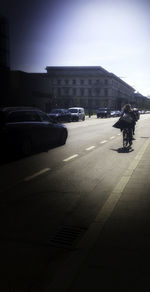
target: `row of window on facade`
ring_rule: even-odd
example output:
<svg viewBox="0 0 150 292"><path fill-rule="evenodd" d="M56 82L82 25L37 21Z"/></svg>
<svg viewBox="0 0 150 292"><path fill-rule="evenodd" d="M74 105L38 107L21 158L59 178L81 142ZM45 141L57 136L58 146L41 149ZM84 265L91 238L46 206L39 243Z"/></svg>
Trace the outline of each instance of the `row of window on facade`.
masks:
<svg viewBox="0 0 150 292"><path fill-rule="evenodd" d="M96 95L100 95L100 88L96 88L96 86L106 86L110 85L110 81L112 84L112 88L116 90L120 90L119 89L123 92L127 94L131 94L131 90L127 87L114 80L110 80L106 79L102 80L96 79L97 80L85 79L53 79L52 84L55 85L89 85L95 86L96 91L97 89ZM107 93L102 93L106 96L107 96ZM105 92L107 92L106 89L105 90L104 88ZM83 92L82 95L84 94ZM91 94L90 92L89 94ZM69 91L69 88L68 89Z"/></svg>
<svg viewBox="0 0 150 292"><path fill-rule="evenodd" d="M102 95L106 97L107 95L108 97L108 90L107 88L103 89L97 88L93 90L90 88L53 88L52 90L52 94L58 95L61 96L67 95L67 96L71 95L71 96L75 95L82 96L100 96Z"/></svg>
<svg viewBox="0 0 150 292"><path fill-rule="evenodd" d="M95 79L97 80L85 79L55 79L51 82L54 84L63 85L63 84L70 85L74 85L78 84L83 85L92 85L101 84L108 85L108 79L103 80Z"/></svg>

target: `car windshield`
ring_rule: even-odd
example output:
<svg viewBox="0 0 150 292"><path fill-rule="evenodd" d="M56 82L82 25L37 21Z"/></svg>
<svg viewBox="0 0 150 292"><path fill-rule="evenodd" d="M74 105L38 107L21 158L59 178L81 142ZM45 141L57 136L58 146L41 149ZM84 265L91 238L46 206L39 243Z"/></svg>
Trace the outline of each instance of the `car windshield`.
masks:
<svg viewBox="0 0 150 292"><path fill-rule="evenodd" d="M76 109L70 109L68 110L72 113L77 113L79 111Z"/></svg>
<svg viewBox="0 0 150 292"><path fill-rule="evenodd" d="M11 123L24 122L35 122L40 121L40 120L36 112L34 111L21 111L23 110L9 113L8 117L7 118L7 123Z"/></svg>
<svg viewBox="0 0 150 292"><path fill-rule="evenodd" d="M61 113L63 111L59 109L54 109L50 112L53 113Z"/></svg>

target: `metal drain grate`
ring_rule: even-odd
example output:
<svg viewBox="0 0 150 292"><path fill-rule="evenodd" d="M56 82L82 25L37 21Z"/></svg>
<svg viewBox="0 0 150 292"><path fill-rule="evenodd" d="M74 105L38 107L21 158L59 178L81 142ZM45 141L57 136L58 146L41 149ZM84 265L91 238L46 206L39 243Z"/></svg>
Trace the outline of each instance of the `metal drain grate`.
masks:
<svg viewBox="0 0 150 292"><path fill-rule="evenodd" d="M53 237L49 237L49 241L50 245L57 247L71 248L83 234L87 229L83 227L73 226L68 225L64 225L59 228L59 229Z"/></svg>

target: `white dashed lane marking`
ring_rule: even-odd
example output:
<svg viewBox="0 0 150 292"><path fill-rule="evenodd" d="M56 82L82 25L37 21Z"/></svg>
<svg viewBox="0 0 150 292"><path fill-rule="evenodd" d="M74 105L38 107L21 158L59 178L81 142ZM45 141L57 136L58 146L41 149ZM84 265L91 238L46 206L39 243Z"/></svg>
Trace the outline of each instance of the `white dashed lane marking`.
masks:
<svg viewBox="0 0 150 292"><path fill-rule="evenodd" d="M108 140L104 140L99 143L103 144L107 142L107 141Z"/></svg>
<svg viewBox="0 0 150 292"><path fill-rule="evenodd" d="M78 154L74 154L76 155L73 155L63 160L65 162L69 161L69 160L73 159L78 156Z"/></svg>
<svg viewBox="0 0 150 292"><path fill-rule="evenodd" d="M50 168L46 168L34 174L23 179L23 181L27 182L28 181L29 181L38 176L46 172L50 171Z"/></svg>
<svg viewBox="0 0 150 292"><path fill-rule="evenodd" d="M116 136L112 136L111 138L110 136L110 139L114 139L115 137Z"/></svg>
<svg viewBox="0 0 150 292"><path fill-rule="evenodd" d="M88 151L93 149L97 146L91 146L85 149Z"/></svg>

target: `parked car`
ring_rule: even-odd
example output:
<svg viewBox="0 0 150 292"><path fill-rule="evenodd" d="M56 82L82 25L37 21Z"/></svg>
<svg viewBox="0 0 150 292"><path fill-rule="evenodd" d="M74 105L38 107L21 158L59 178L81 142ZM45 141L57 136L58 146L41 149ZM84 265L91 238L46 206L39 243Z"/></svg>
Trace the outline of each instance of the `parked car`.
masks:
<svg viewBox="0 0 150 292"><path fill-rule="evenodd" d="M113 110L115 111L111 111L110 116L113 117L119 117L121 115L121 111L117 110Z"/></svg>
<svg viewBox="0 0 150 292"><path fill-rule="evenodd" d="M40 110L35 108L21 107L6 107L0 109L0 136L1 138L0 149L9 154L11 152L17 154L25 156L30 154L37 150L50 148L52 146L65 144L68 134L67 129L64 125L52 123L46 113ZM1 150L1 156L3 153Z"/></svg>
<svg viewBox="0 0 150 292"><path fill-rule="evenodd" d="M68 109L71 114L72 120L72 121L76 121L83 120L84 122L85 118L85 113L84 108L78 107L72 107Z"/></svg>
<svg viewBox="0 0 150 292"><path fill-rule="evenodd" d="M72 120L71 113L66 109L53 109L48 115L53 122L71 122Z"/></svg>
<svg viewBox="0 0 150 292"><path fill-rule="evenodd" d="M97 111L97 118L106 118L110 117L111 113L110 109L106 108L99 108Z"/></svg>

